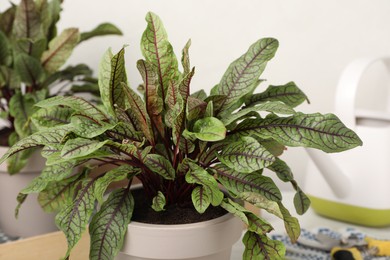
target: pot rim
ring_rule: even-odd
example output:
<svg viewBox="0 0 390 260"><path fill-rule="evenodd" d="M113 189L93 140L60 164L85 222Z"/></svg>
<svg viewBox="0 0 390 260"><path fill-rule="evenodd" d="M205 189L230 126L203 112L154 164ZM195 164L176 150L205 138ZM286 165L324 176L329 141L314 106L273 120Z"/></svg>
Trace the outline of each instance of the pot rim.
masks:
<svg viewBox="0 0 390 260"><path fill-rule="evenodd" d="M192 223L182 224L158 224L144 223L136 221L131 221L128 226L131 227L142 229L158 229L162 230L171 229L197 229L202 226L207 226L217 224L228 220L235 217L234 215L228 212L225 213L225 214L219 217L212 219L209 220Z"/></svg>

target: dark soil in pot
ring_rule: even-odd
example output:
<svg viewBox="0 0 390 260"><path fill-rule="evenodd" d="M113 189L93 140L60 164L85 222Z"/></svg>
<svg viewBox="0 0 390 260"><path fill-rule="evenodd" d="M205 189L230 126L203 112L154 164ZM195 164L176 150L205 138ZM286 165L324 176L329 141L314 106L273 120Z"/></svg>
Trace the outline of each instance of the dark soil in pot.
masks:
<svg viewBox="0 0 390 260"><path fill-rule="evenodd" d="M12 132L12 129L8 128L9 127L5 127L0 129L0 146L9 146L8 141L9 137Z"/></svg>
<svg viewBox="0 0 390 260"><path fill-rule="evenodd" d="M173 224L187 224L205 221L217 218L227 213L227 211L220 207L214 207L210 205L208 209L202 214L198 213L195 209L191 202L184 205L170 205L166 207L164 211L159 212L155 212L151 207L152 202L147 197L142 189L136 189L131 191L134 197L135 205L134 211L132 219L134 221L151 224L164 224L168 225Z"/></svg>

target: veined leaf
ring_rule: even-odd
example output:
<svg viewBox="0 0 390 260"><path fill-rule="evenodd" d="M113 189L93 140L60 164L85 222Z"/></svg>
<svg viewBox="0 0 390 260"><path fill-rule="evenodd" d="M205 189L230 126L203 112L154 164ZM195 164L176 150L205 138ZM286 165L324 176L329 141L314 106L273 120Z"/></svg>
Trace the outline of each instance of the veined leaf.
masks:
<svg viewBox="0 0 390 260"><path fill-rule="evenodd" d="M41 62L44 68L49 72L54 72L58 70L66 61L71 54L74 48L79 42L80 36L79 32L77 28L70 28L65 30L58 36L52 40L49 44L49 49L42 54Z"/></svg>
<svg viewBox="0 0 390 260"><path fill-rule="evenodd" d="M34 125L39 129L46 129L52 127L69 124L70 122L70 118L74 110L68 107L56 106L57 107L52 107L39 109L39 110L32 115L31 119Z"/></svg>
<svg viewBox="0 0 390 260"><path fill-rule="evenodd" d="M202 100L189 96L187 102L187 118L190 122L191 121L195 119L202 118L204 115L206 110L207 104L207 103Z"/></svg>
<svg viewBox="0 0 390 260"><path fill-rule="evenodd" d="M131 140L141 142L142 140L142 134L137 131L136 130L131 124L124 122L118 122L113 129L108 130L109 135L119 140L126 140L124 139Z"/></svg>
<svg viewBox="0 0 390 260"><path fill-rule="evenodd" d="M35 4L33 0L21 0L19 5L16 10L15 19L13 23L13 32L16 38L29 38L35 40L43 37L43 33L40 22L40 18L39 14L36 9Z"/></svg>
<svg viewBox="0 0 390 260"><path fill-rule="evenodd" d="M12 175L17 173L24 168L27 164L30 157L35 151L35 149L27 149L29 150L24 150L20 151L9 158L8 157L7 164L7 171ZM9 145L11 146L17 143L20 139L19 135L15 132L14 132L9 136L8 141Z"/></svg>
<svg viewBox="0 0 390 260"><path fill-rule="evenodd" d="M251 192L260 193L268 199L274 201L279 201L283 198L279 190L271 178L264 176L258 172L250 173L243 173L237 172L233 170L222 164L219 164L211 168L217 172L217 179L231 192L239 196L240 193L247 192Z"/></svg>
<svg viewBox="0 0 390 260"><path fill-rule="evenodd" d="M207 96L206 92L202 89L200 90L195 92L191 94L192 97L205 101L207 97Z"/></svg>
<svg viewBox="0 0 390 260"><path fill-rule="evenodd" d="M90 256L90 260L107 260L112 259L116 256L123 245L123 240L129 223L130 223L134 207L134 200L129 190L130 189L119 189L112 192L99 211L93 218L89 227L89 232L91 237Z"/></svg>
<svg viewBox="0 0 390 260"><path fill-rule="evenodd" d="M0 65L10 65L12 62L12 51L11 46L8 39L5 34L0 29ZM1 22L1 17L0 20Z"/></svg>
<svg viewBox="0 0 390 260"><path fill-rule="evenodd" d="M216 159L219 153L228 143L226 143L223 141L215 143L208 149L209 150L202 152L199 158L199 159L202 163L207 165L215 159Z"/></svg>
<svg viewBox="0 0 390 260"><path fill-rule="evenodd" d="M272 59L278 47L278 40L271 38L265 38L259 40L250 46L249 50L243 55L232 63L224 74L219 84L211 90L211 95L226 95L226 98L225 98L216 114L218 115L223 112L230 111L232 106L236 104L239 99L247 94L252 92L257 85L255 83L263 72L268 61Z"/></svg>
<svg viewBox="0 0 390 260"><path fill-rule="evenodd" d="M91 117L95 119L95 120L108 121L107 117L104 114L104 113L91 103L82 98L74 96L56 96L42 101L36 104L36 106L44 108L52 107L65 106L69 107L77 111L87 114Z"/></svg>
<svg viewBox="0 0 390 260"><path fill-rule="evenodd" d="M76 163L75 161L66 161L68 162L63 162L56 164L47 166L42 170L41 174L30 182L27 187L20 191L20 193L27 194L35 193L39 193L47 187L50 182L57 182L62 180L66 178L73 172L73 168L75 167Z"/></svg>
<svg viewBox="0 0 390 260"><path fill-rule="evenodd" d="M183 74L185 75L188 74L190 71L190 67L189 52L189 48L191 45L191 40L188 40L185 46L182 51L182 58L181 60L184 72L183 70Z"/></svg>
<svg viewBox="0 0 390 260"><path fill-rule="evenodd" d="M120 181L124 179L128 176L131 177L140 171L129 165L121 165L121 166L113 168L113 169L109 171L102 177L97 180L94 186L94 193L97 200L101 205L103 202L103 198L104 194L107 189L109 184L113 182Z"/></svg>
<svg viewBox="0 0 390 260"><path fill-rule="evenodd" d="M45 189L39 193L38 197L38 201L41 206L44 210L44 211L49 213L52 212L57 212L71 203L74 197L74 192L76 185L80 178L80 175L75 175L60 181L55 181L48 183Z"/></svg>
<svg viewBox="0 0 390 260"><path fill-rule="evenodd" d="M207 118L203 118L196 121L193 128L193 133L199 140L206 141L210 141L210 142L222 140L225 138L226 134L226 129L222 122L218 119L214 117L205 117Z"/></svg>
<svg viewBox="0 0 390 260"><path fill-rule="evenodd" d="M107 141L104 141L100 142L96 140L87 139L83 138L74 138L76 139L71 139L66 142L63 147L61 151L61 157L62 157L68 160L73 159L77 159L77 158L85 156L96 151L102 147L106 144L107 144Z"/></svg>
<svg viewBox="0 0 390 260"><path fill-rule="evenodd" d="M279 206L280 209L283 216L284 223L286 231L291 241L294 243L296 242L301 232L299 223L297 218L291 216L291 215L287 209L285 208L281 202L278 202Z"/></svg>
<svg viewBox="0 0 390 260"><path fill-rule="evenodd" d="M297 191L294 196L294 204L296 211L299 215L303 215L309 208L311 203L310 200L304 192L299 188L298 187Z"/></svg>
<svg viewBox="0 0 390 260"><path fill-rule="evenodd" d="M35 2L38 12L40 13L41 21L42 26L44 34L45 35L47 36L48 40L51 40L54 35L53 34L54 28L56 23L59 19L60 14L61 10L61 4L60 0L54 0L49 2L45 0L46 1L37 1Z"/></svg>
<svg viewBox="0 0 390 260"><path fill-rule="evenodd" d="M160 155L156 154L148 154L146 157L144 162L147 167L154 172L169 180L173 180L175 177L175 171L171 164L167 159Z"/></svg>
<svg viewBox="0 0 390 260"><path fill-rule="evenodd" d="M281 144L276 141L272 139L264 139L257 136L251 136L254 138L271 153L275 156L277 157L283 154L283 153L286 149L286 147L282 144Z"/></svg>
<svg viewBox="0 0 390 260"><path fill-rule="evenodd" d="M50 129L50 130L38 132L31 135L22 139L12 146L3 156L0 160L0 164L4 162L7 158L13 155L18 152L31 148L39 146L47 145L56 144L60 143L62 139L68 132L71 128L62 126L60 127L55 127Z"/></svg>
<svg viewBox="0 0 390 260"><path fill-rule="evenodd" d="M116 125L114 124L107 123L103 121L99 121L92 117L88 114L80 112L72 114L71 120L72 130L72 131L81 137L86 138L92 138L100 135L116 127Z"/></svg>
<svg viewBox="0 0 390 260"><path fill-rule="evenodd" d="M101 94L103 103L107 110L111 115L115 115L116 106L121 109L126 110L127 106L124 91L121 83L127 84L127 76L126 74L124 57L125 51L124 46L114 57L109 48L105 54L100 64L99 81L99 87Z"/></svg>
<svg viewBox="0 0 390 260"><path fill-rule="evenodd" d="M122 33L120 29L119 29L114 25L110 23L101 23L103 24L99 24L97 27L90 31L81 33L80 38L80 42L84 41L97 36L112 35L122 35Z"/></svg>
<svg viewBox="0 0 390 260"><path fill-rule="evenodd" d="M167 90L169 82L170 81L177 78L178 70L178 63L172 47L168 40L168 37L162 22L158 16L152 12L148 12L146 16L146 20L148 25L142 36L141 43L141 49L142 53L145 58L154 68L158 75L158 81L161 88L162 94L162 99L165 100L165 94Z"/></svg>
<svg viewBox="0 0 390 260"><path fill-rule="evenodd" d="M222 153L218 156L219 160L230 168L238 172L244 173L248 173L252 172L257 171L272 164L275 160L275 157L270 153L252 137L242 137L239 141L229 144L226 148L222 150Z"/></svg>
<svg viewBox="0 0 390 260"><path fill-rule="evenodd" d="M276 173L279 179L285 182L292 181L294 178L291 170L287 164L285 162L278 158L276 158L275 162L269 166L267 168Z"/></svg>
<svg viewBox="0 0 390 260"><path fill-rule="evenodd" d="M161 114L163 109L164 104L162 98L161 88L158 87L157 74L153 70L152 65L147 62L148 61L140 60L137 63L137 67L142 77L144 82L145 94L145 99L146 109L149 116L153 121L155 126L159 132L161 136L165 136L165 131L164 126L162 122L162 118Z"/></svg>
<svg viewBox="0 0 390 260"><path fill-rule="evenodd" d="M299 146L316 148L326 152L340 152L363 144L355 132L349 129L333 114L327 114L323 115L318 113L314 114L304 114L299 112L292 116L279 118L280 117L269 116L264 119L248 119L239 124L232 133L249 134L254 134L266 139L271 138L287 146Z"/></svg>
<svg viewBox="0 0 390 260"><path fill-rule="evenodd" d="M188 164L189 166L189 170L186 175L185 178L188 183L201 185L205 190L205 191L210 198L210 203L214 206L219 206L222 201L224 197L224 195L220 189L219 190L218 184L214 177L201 167L194 163L190 162Z"/></svg>
<svg viewBox="0 0 390 260"><path fill-rule="evenodd" d="M252 112L265 111L280 114L287 114L285 115L293 114L296 112L295 111L287 105L281 102L277 101L272 101L274 102L264 102L252 107L245 108L235 113L221 119L221 120L226 126L240 119L246 115Z"/></svg>
<svg viewBox="0 0 390 260"><path fill-rule="evenodd" d="M208 192L207 192L203 186L198 186L194 189L193 190L191 195L193 204L196 210L201 214L205 212L209 206L211 202L211 199Z"/></svg>
<svg viewBox="0 0 390 260"><path fill-rule="evenodd" d="M239 204L235 202L228 198L223 201L221 205L224 209L238 217L247 225L247 229L258 234L265 234L273 230L273 228L268 222L257 216Z"/></svg>
<svg viewBox="0 0 390 260"><path fill-rule="evenodd" d="M65 235L67 240L68 248L66 253L65 258L69 256L71 250L74 246L80 239L88 223L94 209L96 199L93 192L94 190L94 184L96 179L86 179L82 182L82 186L74 200L74 201L63 208L56 216L55 220L56 224Z"/></svg>
<svg viewBox="0 0 390 260"><path fill-rule="evenodd" d="M149 142L153 144L154 143L154 139L151 128L151 124L149 115L147 113L145 104L139 96L130 88L126 85L127 84L122 83L122 86L127 96L133 113L138 124L141 128L144 135Z"/></svg>
<svg viewBox="0 0 390 260"><path fill-rule="evenodd" d="M11 5L9 8L2 12L2 14L0 17L0 31L4 32L6 34L4 35L10 36L13 29L13 24L15 17L17 6L15 5Z"/></svg>
<svg viewBox="0 0 390 260"><path fill-rule="evenodd" d="M183 98L184 102L184 104L187 104L188 100L188 98L190 95L190 85L193 75L194 77L195 72L195 68L193 68L188 74L184 75L182 79L179 84L179 89L180 93Z"/></svg>
<svg viewBox="0 0 390 260"><path fill-rule="evenodd" d="M167 93L166 94L166 98L165 102L167 105L167 111L165 115L165 122L167 126L172 128L176 130L176 132L178 132L182 125L184 118L183 119L184 102L182 97L177 86L176 86L174 82L170 82Z"/></svg>
<svg viewBox="0 0 390 260"><path fill-rule="evenodd" d="M164 194L160 191L158 191L158 194L154 197L152 201L152 205L151 207L157 212L163 211L166 203L166 200Z"/></svg>
<svg viewBox="0 0 390 260"><path fill-rule="evenodd" d="M39 67L43 70L40 62L40 58L42 54L46 49L47 43L47 39L45 38L39 39L34 41L30 39L24 38L23 39L19 39L16 41L15 48L14 48L18 55L23 54L28 55L28 57L33 58L39 63Z"/></svg>
<svg viewBox="0 0 390 260"><path fill-rule="evenodd" d="M237 198L250 203L258 208L263 209L272 214L282 219L283 219L283 217L282 213L279 208L278 202L267 199L264 195L254 192L243 192L239 194L238 194Z"/></svg>
<svg viewBox="0 0 390 260"><path fill-rule="evenodd" d="M298 88L294 82L289 82L288 84L282 85L277 86L271 85L262 93L254 94L246 101L246 106L251 106L267 101L280 101L290 107L295 107L299 105L306 100L309 103L307 96Z"/></svg>
<svg viewBox="0 0 390 260"><path fill-rule="evenodd" d="M34 129L29 119L36 109L34 107L35 101L32 95L29 93L22 95L20 91L17 91L11 98L9 104L9 111L11 115L15 118L14 125L16 133L22 138L27 136L34 132Z"/></svg>
<svg viewBox="0 0 390 260"><path fill-rule="evenodd" d="M23 53L18 53L15 58L15 62L14 66L17 73L19 74L21 81L31 86L35 86L42 81L42 80L44 76L44 72L39 60L35 58Z"/></svg>
<svg viewBox="0 0 390 260"><path fill-rule="evenodd" d="M245 246L245 250L243 254L243 260L278 260L285 259L286 248L281 241L269 239L266 235L260 235L250 231L247 231L243 238L243 242Z"/></svg>

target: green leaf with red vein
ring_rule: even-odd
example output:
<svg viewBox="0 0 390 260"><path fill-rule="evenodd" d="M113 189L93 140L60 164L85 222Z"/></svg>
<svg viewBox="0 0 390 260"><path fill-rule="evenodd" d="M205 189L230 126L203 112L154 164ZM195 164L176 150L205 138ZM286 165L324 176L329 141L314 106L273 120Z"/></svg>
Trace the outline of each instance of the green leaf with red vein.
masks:
<svg viewBox="0 0 390 260"><path fill-rule="evenodd" d="M166 204L166 200L164 194L160 191L159 190L157 194L152 200L152 209L156 211L157 212L164 211L164 208Z"/></svg>
<svg viewBox="0 0 390 260"><path fill-rule="evenodd" d="M286 248L281 241L276 240L272 240L265 235L260 235L250 231L247 231L244 236L242 240L245 246L245 249L243 255L243 260L266 260L285 259Z"/></svg>
<svg viewBox="0 0 390 260"><path fill-rule="evenodd" d="M160 175L166 179L171 180L175 179L175 171L171 164L172 163L162 156L157 154L148 154L146 157L144 162L147 167L152 171Z"/></svg>
<svg viewBox="0 0 390 260"><path fill-rule="evenodd" d="M303 215L309 208L311 203L310 200L304 192L299 188L298 188L294 196L294 204L296 211L299 215Z"/></svg>
<svg viewBox="0 0 390 260"><path fill-rule="evenodd" d="M138 125L141 129L144 135L149 142L153 144L154 142L154 138L152 133L151 124L150 118L147 112L145 104L142 100L140 96L138 95L129 87L126 84L122 83L123 88L131 108L134 118L137 122L137 127Z"/></svg>
<svg viewBox="0 0 390 260"><path fill-rule="evenodd" d="M247 225L247 229L258 234L265 234L273 230L273 228L268 222L261 218L257 216L236 202L235 202L228 198L229 199L225 199L221 204L221 207L238 217Z"/></svg>
<svg viewBox="0 0 390 260"><path fill-rule="evenodd" d="M74 197L74 191L76 187L80 177L79 175L74 175L74 176L67 178L63 180L49 183L44 190L39 193L38 197L38 201L41 206L45 212L51 213L53 212L57 212L61 209L67 205L71 203Z"/></svg>
<svg viewBox="0 0 390 260"><path fill-rule="evenodd" d="M204 117L207 105L207 103L202 100L189 96L187 102L187 119L190 121L200 118Z"/></svg>
<svg viewBox="0 0 390 260"><path fill-rule="evenodd" d="M75 139L71 139L66 142L61 150L61 157L68 160L83 157L96 151L103 147L108 141L104 141L100 142L96 140L83 138L73 138Z"/></svg>
<svg viewBox="0 0 390 260"><path fill-rule="evenodd" d="M26 84L31 86L35 86L42 82L44 78L44 71L39 60L35 58L24 53L17 53L16 55L15 53L14 67L16 72L19 76L22 82L26 83Z"/></svg>
<svg viewBox="0 0 390 260"><path fill-rule="evenodd" d="M133 197L128 189L119 189L112 192L106 201L104 202L99 211L93 218L89 227L89 232L91 237L90 248L90 260L109 260L114 258L122 247L125 234L129 223L130 223L134 207L134 201Z"/></svg>
<svg viewBox="0 0 390 260"><path fill-rule="evenodd" d="M87 114L96 120L103 121L108 121L108 120L104 113L96 107L96 106L82 98L74 96L57 96L41 101L35 105L44 108L52 107L65 106L69 107L77 111Z"/></svg>
<svg viewBox="0 0 390 260"><path fill-rule="evenodd" d="M39 129L46 129L52 127L58 126L65 125L70 123L70 118L74 110L68 107L57 106L59 107L54 107L44 108L40 109L32 115L31 119L34 125Z"/></svg>
<svg viewBox="0 0 390 260"><path fill-rule="evenodd" d="M278 202L279 206L280 209L283 216L283 219L286 231L290 239L293 243L295 243L299 237L301 232L299 223L298 219L292 216L291 215L289 211L285 208L281 202Z"/></svg>
<svg viewBox="0 0 390 260"><path fill-rule="evenodd" d="M290 115L295 113L295 111L287 105L279 101L275 101L271 102L264 102L252 107L244 108L237 112L233 114L227 116L221 119L222 122L226 125L228 125L240 119L241 119L252 112L265 111L279 114L283 114Z"/></svg>
<svg viewBox="0 0 390 260"><path fill-rule="evenodd" d="M41 61L43 66L48 72L52 73L57 71L64 64L71 54L74 48L79 42L80 36L79 32L77 28L67 28L59 35L49 42L49 49L42 53Z"/></svg>
<svg viewBox="0 0 390 260"><path fill-rule="evenodd" d="M216 179L205 170L203 168L192 162L188 162L189 170L186 175L185 178L188 183L194 184L198 184L202 186L209 197L210 199L210 203L214 206L219 206L222 201L224 197L224 195L221 190L220 190L217 182Z"/></svg>
<svg viewBox="0 0 390 260"><path fill-rule="evenodd" d="M4 162L7 158L13 155L18 152L39 146L41 146L61 143L64 136L69 132L71 128L64 126L59 127L55 127L45 131L38 132L27 137L22 139L12 146L3 156L0 160L0 164Z"/></svg>
<svg viewBox="0 0 390 260"><path fill-rule="evenodd" d="M149 11L146 16L147 27L142 36L141 41L141 50L143 55L147 61L151 64L158 75L158 82L162 92L162 99L165 100L165 95L170 81L177 79L178 75L178 63L172 47L168 40L167 34L160 18L155 14Z"/></svg>
<svg viewBox="0 0 390 260"><path fill-rule="evenodd" d="M294 179L293 174L289 166L285 162L278 158L276 158L275 162L271 165L267 167L270 170L276 173L279 179L283 181L284 182L288 182L293 180Z"/></svg>
<svg viewBox="0 0 390 260"><path fill-rule="evenodd" d="M236 108L238 100L247 94L252 92L257 85L256 83L265 68L267 62L273 58L278 47L278 40L271 38L265 38L259 40L250 46L250 47L246 53L232 63L224 74L219 84L211 90L211 95L226 95L226 97L222 103L218 110L217 115L224 113L230 113L233 106Z"/></svg>
<svg viewBox="0 0 390 260"><path fill-rule="evenodd" d="M182 56L181 61L183 68L184 71L183 72L184 75L188 74L190 71L190 67L189 52L189 48L191 45L191 40L188 40L185 46L182 51Z"/></svg>
<svg viewBox="0 0 390 260"><path fill-rule="evenodd" d="M246 173L241 173L233 170L222 164L217 164L211 168L217 172L217 178L222 184L225 187L234 194L238 195L245 192L252 192L261 194L268 199L274 201L279 201L283 198L279 190L271 178L264 176L260 172Z"/></svg>
<svg viewBox="0 0 390 260"><path fill-rule="evenodd" d="M81 187L73 201L64 207L56 216L55 220L56 224L65 235L67 240L68 248L65 257L66 258L69 256L70 252L75 245L80 239L83 232L84 232L92 214L95 206L94 185L96 179L85 179L82 183Z"/></svg>
<svg viewBox="0 0 390 260"><path fill-rule="evenodd" d="M271 138L285 145L294 147L299 146L316 148L326 152L340 152L363 144L355 132L346 127L334 114L327 114L323 115L318 113L312 114L304 114L299 112L289 117L283 117L269 116L264 119L247 119L240 123L232 133L248 135L256 135L262 138Z"/></svg>
<svg viewBox="0 0 390 260"><path fill-rule="evenodd" d="M99 78L99 85L100 93L104 105L107 110L111 115L115 115L115 106L116 106L122 109L126 109L126 100L123 88L121 84L122 82L127 84L127 78L125 68L125 63L124 59L125 49L123 48L115 55L112 54L111 49L108 49L104 55L100 63Z"/></svg>
<svg viewBox="0 0 390 260"><path fill-rule="evenodd" d="M290 107L295 107L299 105L306 100L309 103L307 96L298 88L294 82L290 82L284 85L270 85L264 92L260 93L254 94L245 102L247 106L253 106L259 103L262 103L266 101L280 101Z"/></svg>
<svg viewBox="0 0 390 260"><path fill-rule="evenodd" d="M103 23L101 24L100 24L92 30L88 32L85 32L81 33L80 38L80 42L84 41L97 36L112 35L122 35L122 32L117 27L110 23Z"/></svg>
<svg viewBox="0 0 390 260"><path fill-rule="evenodd" d="M15 18L13 24L13 32L16 38L25 38L35 40L39 39L43 37L43 31L41 26L40 15L38 11L33 0L21 0L17 9L16 10Z"/></svg>
<svg viewBox="0 0 390 260"><path fill-rule="evenodd" d="M208 192L207 192L203 186L198 186L194 189L193 190L191 196L193 204L196 210L201 214L205 212L209 206L211 202L211 199Z"/></svg>
<svg viewBox="0 0 390 260"><path fill-rule="evenodd" d="M237 141L230 144L222 150L221 154L218 156L219 160L230 168L238 172L244 173L248 173L260 170L270 165L275 161L275 157L269 152L258 142L254 138L250 137L243 137Z"/></svg>

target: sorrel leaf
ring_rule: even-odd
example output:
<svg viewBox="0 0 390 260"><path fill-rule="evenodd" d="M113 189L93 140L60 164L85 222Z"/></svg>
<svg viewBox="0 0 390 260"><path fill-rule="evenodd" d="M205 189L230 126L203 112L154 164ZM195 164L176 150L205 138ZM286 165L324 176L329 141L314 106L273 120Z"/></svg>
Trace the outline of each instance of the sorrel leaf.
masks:
<svg viewBox="0 0 390 260"><path fill-rule="evenodd" d="M91 216L95 206L95 201L96 199L93 192L94 190L94 184L96 179L84 179L82 186L74 200L61 210L56 216L55 221L57 226L63 231L66 236L68 247L65 258L69 256L70 252L74 246L80 239L82 234L86 228Z"/></svg>
<svg viewBox="0 0 390 260"><path fill-rule="evenodd" d="M80 38L80 42L84 41L97 36L110 35L122 35L122 34L121 30L117 28L117 27L110 23L101 23L103 24L99 24L97 27L90 31L81 33Z"/></svg>
<svg viewBox="0 0 390 260"><path fill-rule="evenodd" d="M221 120L226 126L242 118L248 114L252 112L263 111L271 112L273 113L290 115L295 113L295 111L289 106L281 102L277 101L271 101L269 102L264 102L252 107L244 108L241 110L235 113L221 119Z"/></svg>
<svg viewBox="0 0 390 260"><path fill-rule="evenodd" d="M201 214L205 212L209 206L211 202L211 199L208 192L207 192L203 186L197 186L192 192L191 196L193 204L196 210Z"/></svg>
<svg viewBox="0 0 390 260"><path fill-rule="evenodd" d="M223 123L218 119L214 117L205 117L207 118L203 118L196 121L193 128L193 132L194 136L200 140L205 141L210 141L210 142L222 140L225 138L226 134L226 129Z"/></svg>
<svg viewBox="0 0 390 260"><path fill-rule="evenodd" d="M172 163L162 156L157 154L148 154L145 159L144 163L149 169L155 173L160 175L166 179L171 180L175 179L175 171L171 164Z"/></svg>
<svg viewBox="0 0 390 260"><path fill-rule="evenodd" d="M107 200L103 204L98 212L94 216L89 227L89 231L91 238L90 254L89 256L91 260L111 260L119 251L123 245L124 236L127 230L127 227L130 222L133 212L134 204L134 200L129 190L130 189L119 189L112 192Z"/></svg>
<svg viewBox="0 0 390 260"><path fill-rule="evenodd" d="M162 99L165 100L165 94L168 87L169 81L177 77L178 67L178 63L172 47L168 40L167 34L160 18L155 14L149 11L146 16L146 20L148 25L142 36L141 43L141 50L143 55L149 63L151 63L158 75L158 81L161 88L162 94Z"/></svg>
<svg viewBox="0 0 390 260"><path fill-rule="evenodd" d="M277 174L278 178L284 182L292 181L294 179L293 174L289 166L283 161L279 158L276 158L275 162L267 167L269 169Z"/></svg>
<svg viewBox="0 0 390 260"><path fill-rule="evenodd" d="M294 196L294 205L297 213L300 215L304 214L309 208L311 203L310 200L304 192L299 188L298 189Z"/></svg>
<svg viewBox="0 0 390 260"><path fill-rule="evenodd" d="M156 212L163 211L166 204L166 200L164 194L160 191L158 191L157 195L153 198L152 202L152 206L151 206Z"/></svg>
<svg viewBox="0 0 390 260"><path fill-rule="evenodd" d="M278 201L282 199L281 193L271 178L264 176L258 172L250 173L241 173L233 170L222 164L215 165L211 168L216 171L217 175L217 179L232 193L238 195L244 192L252 192L261 194L269 200Z"/></svg>
<svg viewBox="0 0 390 260"><path fill-rule="evenodd" d="M100 142L96 140L87 139L83 138L76 138L74 139L68 140L64 145L61 151L61 157L68 160L71 159L77 159L77 158L85 156L92 153L96 151L102 147L108 142L104 141Z"/></svg>
<svg viewBox="0 0 390 260"><path fill-rule="evenodd" d="M294 82L290 82L284 85L276 85L278 86L270 85L263 93L253 94L246 102L246 106L251 106L267 101L280 101L284 103L290 107L295 107L299 105L305 101L309 102L307 96L298 88Z"/></svg>
<svg viewBox="0 0 390 260"><path fill-rule="evenodd" d="M39 60L24 53L19 53L15 56L14 65L15 71L19 74L20 80L28 85L34 86L41 82L44 76L44 71Z"/></svg>
<svg viewBox="0 0 390 260"><path fill-rule="evenodd" d="M39 129L45 129L57 126L69 124L70 122L70 118L74 110L68 107L67 107L57 106L59 107L54 107L44 108L40 109L31 116L31 119L34 125Z"/></svg>
<svg viewBox="0 0 390 260"><path fill-rule="evenodd" d="M80 36L78 29L74 28L70 28L64 30L61 34L52 40L49 44L49 49L42 54L41 62L43 66L47 71L52 72L56 71L64 64L71 54L75 46L78 44Z"/></svg>
<svg viewBox="0 0 390 260"><path fill-rule="evenodd" d="M264 119L247 119L240 123L233 132L248 135L255 134L262 138L271 138L287 146L299 146L316 148L326 152L339 152L361 145L362 142L355 132L349 129L333 114L327 114L323 115L318 113L312 114L304 114L299 112L292 116L288 117L281 117L269 116Z"/></svg>
<svg viewBox="0 0 390 260"><path fill-rule="evenodd" d="M282 242L277 240L273 240L269 239L266 235L260 235L250 231L247 231L244 236L242 240L245 246L245 249L243 255L243 260L257 260L262 259L266 260L281 259L285 258L286 249Z"/></svg>
<svg viewBox="0 0 390 260"><path fill-rule="evenodd" d="M36 9L35 4L33 0L21 0L16 12L14 21L13 30L14 35L18 38L29 38L35 40L43 37L43 32L41 27L39 14Z"/></svg>
<svg viewBox="0 0 390 260"><path fill-rule="evenodd" d="M252 137L243 137L238 141L234 142L225 147L219 156L218 155L219 160L230 168L238 172L245 173L250 173L264 168L270 165L275 161L275 157L270 153Z"/></svg>
<svg viewBox="0 0 390 260"><path fill-rule="evenodd" d="M254 84L258 79L262 73L268 61L272 59L278 47L278 40L271 38L263 38L252 44L246 53L232 63L224 74L219 84L211 90L211 95L225 95L226 97L218 109L217 114L218 115L227 111L231 112L232 107L236 108L238 100L245 95L252 92Z"/></svg>

